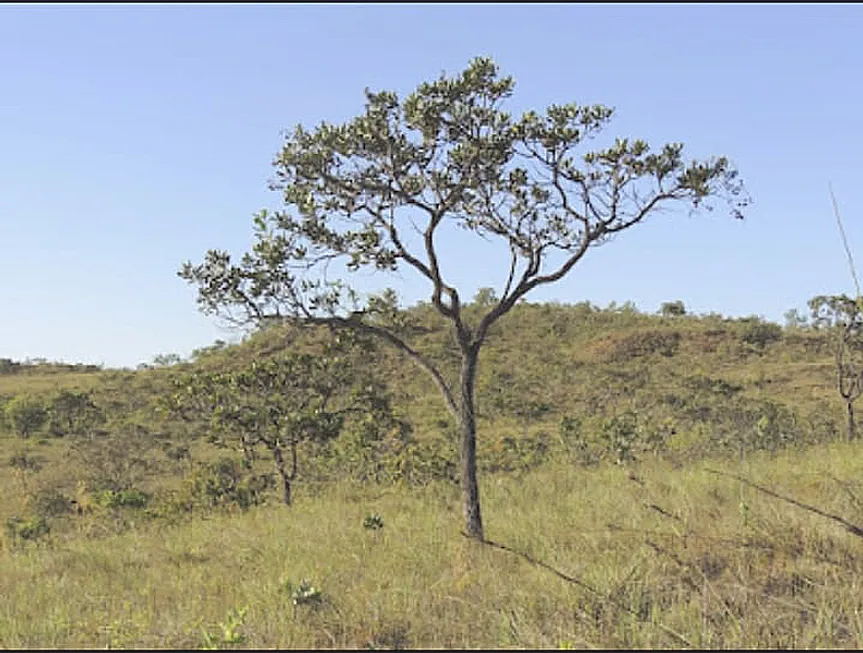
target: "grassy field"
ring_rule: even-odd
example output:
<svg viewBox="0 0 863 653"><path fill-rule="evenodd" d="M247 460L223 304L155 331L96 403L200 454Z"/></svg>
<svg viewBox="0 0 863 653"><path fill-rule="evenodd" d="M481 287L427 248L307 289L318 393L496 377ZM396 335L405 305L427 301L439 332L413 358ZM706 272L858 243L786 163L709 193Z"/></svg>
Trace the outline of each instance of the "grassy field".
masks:
<svg viewBox="0 0 863 653"><path fill-rule="evenodd" d="M239 514L212 514L170 527L153 521L122 532L83 535L92 524L83 516L74 530L19 547L6 542L0 555L0 644L6 647L208 647L528 647L533 648L652 647L863 647L863 540L829 520L773 498L738 481L704 471L708 464L674 469L658 461L627 469L612 465L583 470L554 464L522 475L486 476L482 487L488 539L525 553L557 571L542 567L517 554L461 538L456 487L442 482L414 490L337 485L312 496L304 494L292 509L270 504ZM861 521L863 458L860 445L838 444L816 450L756 456L743 465L715 465L816 506ZM320 592L319 599L292 601L304 579ZM383 528L363 528L364 517L379 514Z"/></svg>
<svg viewBox="0 0 863 653"><path fill-rule="evenodd" d="M342 450L305 454L293 506L281 506L273 489L263 504L226 501L221 507L202 503L201 486L216 479L213 465L231 453L206 443L206 424L158 421L152 408L176 374L193 369L226 369L277 354L283 334L264 331L239 346L213 351L181 366L135 371L62 369L34 365L0 376L0 407L23 395L52 408L61 389L89 392L108 418L101 430L58 437L45 425L23 438L7 425L0 442L5 469L0 482L0 646L22 648L691 648L863 648L863 534L832 516L863 525L863 442L843 442L842 408L834 393L829 340L817 330L765 328L759 320L727 320L717 316L669 318L580 306L524 305L493 333L478 378L480 481L487 543L463 538L452 424L429 380L387 350L368 353L368 365L382 371L400 412L414 426L410 447L397 451L381 448L376 463L403 475L375 481ZM420 347L442 363L453 353L446 332L431 329ZM435 327L434 316L420 306L413 317ZM189 457L170 457L179 445L189 446ZM122 505L119 488L133 492Z"/></svg>

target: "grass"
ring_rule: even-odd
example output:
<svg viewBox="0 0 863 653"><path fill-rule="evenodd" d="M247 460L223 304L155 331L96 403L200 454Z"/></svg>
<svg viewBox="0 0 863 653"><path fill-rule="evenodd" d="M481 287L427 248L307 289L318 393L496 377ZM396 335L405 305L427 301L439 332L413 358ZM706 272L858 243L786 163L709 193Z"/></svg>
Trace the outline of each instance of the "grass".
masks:
<svg viewBox="0 0 863 653"><path fill-rule="evenodd" d="M518 555L460 537L457 487L441 483L414 490L338 485L313 496L303 489L293 509L273 504L237 514L214 514L171 527L156 522L96 538L70 531L54 534L43 544L5 545L0 555L0 646L20 648L133 647L201 648L206 644L245 648L360 647L506 648L611 647L863 647L863 542L832 522L765 495L733 479L709 474L702 465L673 468L658 461L632 468L604 466L585 470L555 464L521 475L487 476L482 485L487 534L490 539L525 553L568 576L570 582ZM741 466L724 466L727 470L861 523L861 445L836 444L809 451L752 456ZM293 605L287 582L295 589L305 578L323 593L321 603ZM363 529L363 518L374 512L382 516L383 529ZM247 607L240 624L229 621Z"/></svg>
<svg viewBox="0 0 863 653"><path fill-rule="evenodd" d="M833 384L834 370L826 334L810 329L790 329L760 348L745 340L754 323L713 317L666 318L580 306L523 305L500 324L481 360L478 381L480 483L488 544L462 538L459 490L444 479L418 488L349 483L336 463L311 470L297 485L294 508L275 503L235 514L216 510L172 520L146 517L132 509L50 516L51 533L33 543L0 533L0 646L24 648L513 648L862 647L863 643L863 541L841 525L708 468L734 474L863 526L863 443L837 444L843 417ZM169 390L174 367L133 372L62 370L38 366L0 377L0 403L21 392L49 398L61 386L93 390L94 399L114 421L104 450L75 451L75 437L0 435L1 465L22 452L39 461L40 470L20 464L0 475L0 521L32 514L37 497L49 490L75 497L80 480L109 476L113 464L127 461L138 431L119 428L124 419L170 435L172 444L190 444L194 465L169 461L154 439L147 472L133 487L154 494L180 489L194 466L224 455L177 423L156 424L149 407L153 398ZM443 403L429 380L386 349L368 358L393 390L425 456L456 457L452 420L443 419ZM673 426L661 458L639 450L639 464L582 466L579 450L582 435L594 445L612 432L608 419L633 414L646 434ZM279 348L282 336L273 330L190 364L202 368L238 367ZM798 444L774 454L736 448L734 436L752 437L766 414ZM422 347L442 360L452 344L443 331L426 334ZM582 419L582 426L565 435L560 425L565 416ZM367 516L381 515L383 529L363 527ZM771 401L794 411L793 418L774 412ZM730 450L715 445L723 437L733 440Z"/></svg>

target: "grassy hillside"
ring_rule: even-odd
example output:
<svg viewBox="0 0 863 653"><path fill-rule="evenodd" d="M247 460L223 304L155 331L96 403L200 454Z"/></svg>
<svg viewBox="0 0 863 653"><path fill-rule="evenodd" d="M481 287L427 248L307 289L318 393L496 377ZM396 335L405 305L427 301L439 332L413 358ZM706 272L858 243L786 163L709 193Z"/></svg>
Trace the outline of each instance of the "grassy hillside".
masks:
<svg viewBox="0 0 863 653"><path fill-rule="evenodd" d="M368 443L352 430L333 443L303 450L295 506L285 507L267 477L273 465L264 455L245 468L239 451L209 443L207 420L157 410L158 400L176 392L174 381L193 371L237 369L288 351L318 351L324 334L267 329L238 345L209 347L189 362L132 372L41 364L0 367L0 405L6 418L0 444L8 472L0 477L0 517L5 525L0 554L0 645L19 647L778 647L858 647L863 645L861 539L839 523L708 469L725 470L855 523L863 522L860 443L842 443L843 415L833 384L833 362L827 333L807 328L783 329L756 319L642 315L631 308L522 304L496 326L481 357L478 387L481 488L487 535L504 549L460 537L455 427L430 379L390 349L374 346L361 353L358 364L388 387L397 413L412 429ZM418 348L443 366L453 358L454 342L430 307L421 305L406 311L405 320L425 329ZM34 421L22 438L23 404Z"/></svg>

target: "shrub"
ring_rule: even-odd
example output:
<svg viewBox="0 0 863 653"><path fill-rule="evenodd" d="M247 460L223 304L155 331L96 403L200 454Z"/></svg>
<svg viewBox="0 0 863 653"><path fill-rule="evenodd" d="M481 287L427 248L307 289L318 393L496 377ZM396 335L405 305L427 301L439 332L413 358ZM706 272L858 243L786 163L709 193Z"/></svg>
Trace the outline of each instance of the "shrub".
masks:
<svg viewBox="0 0 863 653"><path fill-rule="evenodd" d="M625 362L633 358L657 354L667 357L675 356L679 348L681 337L680 333L676 331L658 330L641 330L612 340L607 356L608 362Z"/></svg>
<svg viewBox="0 0 863 653"><path fill-rule="evenodd" d="M773 323L758 321L749 321L745 327L741 337L742 342L753 346L759 349L763 349L769 344L782 338L782 328L778 325Z"/></svg>
<svg viewBox="0 0 863 653"><path fill-rule="evenodd" d="M664 302L660 308L660 314L664 317L674 317L687 315L684 302L680 300L669 302Z"/></svg>
<svg viewBox="0 0 863 653"><path fill-rule="evenodd" d="M189 483L193 497L210 507L235 505L244 510L263 503L265 491L276 486L273 474L253 474L241 462L231 458L222 458L216 462L204 464L192 474Z"/></svg>
<svg viewBox="0 0 863 653"><path fill-rule="evenodd" d="M32 516L23 518L18 516L14 516L7 519L6 526L6 533L10 540L17 541L36 541L47 535L50 531L50 527L46 519L41 516Z"/></svg>
<svg viewBox="0 0 863 653"><path fill-rule="evenodd" d="M42 402L37 398L26 395L18 395L5 404L4 411L6 422L14 433L24 438L28 438L42 428L46 421L48 413Z"/></svg>
<svg viewBox="0 0 863 653"><path fill-rule="evenodd" d="M59 437L70 435L87 434L106 421L103 413L92 401L89 393L71 391L63 388L52 399L48 409L48 428L52 435Z"/></svg>
<svg viewBox="0 0 863 653"><path fill-rule="evenodd" d="M125 508L142 508L146 506L150 499L150 495L144 492L134 488L124 489L125 490L116 491L109 489L104 490L96 494L94 498L94 503L99 506L106 509Z"/></svg>

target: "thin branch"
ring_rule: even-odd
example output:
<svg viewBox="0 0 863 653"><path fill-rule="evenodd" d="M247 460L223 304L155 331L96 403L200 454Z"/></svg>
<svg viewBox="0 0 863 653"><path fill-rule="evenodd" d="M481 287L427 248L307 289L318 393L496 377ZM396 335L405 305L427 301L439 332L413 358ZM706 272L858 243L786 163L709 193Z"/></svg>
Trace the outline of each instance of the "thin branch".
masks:
<svg viewBox="0 0 863 653"><path fill-rule="evenodd" d="M324 325L336 328L344 328L353 329L376 336L385 340L404 353L428 373L444 396L448 409L456 418L459 414L459 408L452 392L442 374L425 357L390 330L377 325L367 324L351 318L334 317L322 318L308 316L304 321L310 324Z"/></svg>
<svg viewBox="0 0 863 653"><path fill-rule="evenodd" d="M619 609L634 617L640 622L654 624L664 632L683 645L694 648L693 643L677 632L658 621L647 619L611 595L607 595L583 580L565 573L525 552L520 551L499 543L483 538L478 541L488 546L517 555L532 564L547 570L563 580L579 587L611 603ZM472 540L476 540L462 531L463 536Z"/></svg>
<svg viewBox="0 0 863 653"><path fill-rule="evenodd" d="M829 513L818 508L801 502L793 498L784 496L735 474L727 472L705 468L705 471L717 475L726 476L737 480L767 495L831 520L843 526L848 532L859 537L863 537L863 528L852 523L840 516Z"/></svg>

